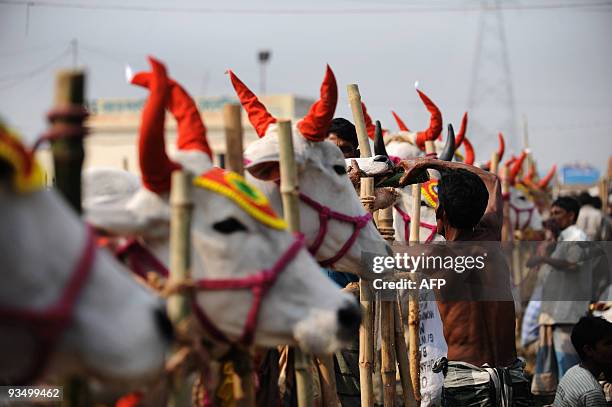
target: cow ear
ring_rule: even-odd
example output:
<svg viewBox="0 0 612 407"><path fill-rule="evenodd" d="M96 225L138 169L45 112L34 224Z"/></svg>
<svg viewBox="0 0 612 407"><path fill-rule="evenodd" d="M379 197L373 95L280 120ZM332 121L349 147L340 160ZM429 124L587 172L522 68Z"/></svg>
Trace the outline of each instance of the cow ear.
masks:
<svg viewBox="0 0 612 407"><path fill-rule="evenodd" d="M267 181L276 181L280 180L280 167L278 161L260 161L248 164L245 168L252 176L260 180Z"/></svg>

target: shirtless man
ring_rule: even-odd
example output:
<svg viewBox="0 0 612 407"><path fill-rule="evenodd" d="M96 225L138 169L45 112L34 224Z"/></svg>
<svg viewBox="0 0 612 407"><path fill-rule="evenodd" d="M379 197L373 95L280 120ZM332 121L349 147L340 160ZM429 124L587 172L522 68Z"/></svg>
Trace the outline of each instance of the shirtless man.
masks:
<svg viewBox="0 0 612 407"><path fill-rule="evenodd" d="M444 328L444 335L448 345L448 360L440 360L433 368L445 373L443 396L443 406L479 405L494 406L504 398L514 406L532 405L528 382L523 373L523 363L516 358L515 337L515 311L513 301L450 301L440 300L438 304ZM436 212L438 232L448 241L484 242L500 241L503 218L503 205L499 178L493 174L470 165L427 158L419 158L399 163L406 170L400 184L413 184L415 178L426 169L438 170L442 175L438 185L439 204ZM505 262L497 260L494 267L487 267L480 272L484 282L495 280L504 291L504 295L510 292L510 272ZM475 288L471 294L477 296L479 288ZM510 295L502 297L512 299Z"/></svg>

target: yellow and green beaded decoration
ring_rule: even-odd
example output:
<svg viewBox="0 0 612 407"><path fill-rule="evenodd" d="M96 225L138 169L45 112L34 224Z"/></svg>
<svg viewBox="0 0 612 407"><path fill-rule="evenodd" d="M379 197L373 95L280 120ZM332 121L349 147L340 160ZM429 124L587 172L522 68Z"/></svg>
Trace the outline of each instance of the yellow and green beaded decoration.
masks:
<svg viewBox="0 0 612 407"><path fill-rule="evenodd" d="M240 175L234 172L224 170L220 168L214 168L205 172L193 180L194 185L213 191L226 197L235 203L242 209L255 219L270 227L277 229L286 229L287 225L285 221L277 215L271 206L266 196L254 186L250 184Z"/></svg>

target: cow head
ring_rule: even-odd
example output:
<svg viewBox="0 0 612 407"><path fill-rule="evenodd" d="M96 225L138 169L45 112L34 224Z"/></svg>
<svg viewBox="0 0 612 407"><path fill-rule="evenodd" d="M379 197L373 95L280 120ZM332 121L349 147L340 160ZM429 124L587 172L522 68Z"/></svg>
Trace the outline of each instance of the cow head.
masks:
<svg viewBox="0 0 612 407"><path fill-rule="evenodd" d="M274 214L266 197L236 174L216 169L197 172L193 180L193 219L191 229L192 277L196 280L235 280L251 276L255 278L261 271L270 269L292 249L295 239L284 227L284 222ZM359 323L359 312L356 302L337 288L323 273L305 249L299 249L293 254L263 298L253 338L255 344L263 346L296 343L313 352L330 352L354 333ZM183 131L191 126L181 127L181 118L169 109L179 121L179 155L172 162L165 152L164 127L165 107L173 105L172 81L167 78L165 67L151 58L152 73L147 75L150 95L144 107L139 140L139 154L143 185L127 202L121 211L112 211L96 225L105 229L137 235L144 239L163 262L168 263L169 249L169 209L168 194L171 185L170 172L179 167L195 170L204 166L201 155L206 154L202 145L206 142L204 128L199 114L188 116L198 121L199 136L182 145ZM232 342L242 339L254 299L248 287L244 290L224 289L204 292L196 296L197 304L220 333ZM194 105L190 97L184 104Z"/></svg>
<svg viewBox="0 0 612 407"><path fill-rule="evenodd" d="M353 218L364 218L366 214L346 173L344 158L339 148L330 142L326 141L327 131L335 110L337 99L337 85L332 71L328 66L321 90L321 97L311 108L306 117L293 125L292 135L301 193L331 210ZM301 231L305 234L307 243L311 248L320 242L316 255L317 260L322 261L333 258L344 249L345 254L333 262L333 267L337 270L361 274L366 271L361 261L361 252L386 253L386 245L372 222L366 221L361 224L359 233L354 235L355 225L331 219L328 224L327 233L322 240L318 238L320 230L320 214L302 199L300 205ZM260 139L252 143L245 151L245 156L249 163L246 168L252 181L268 195L277 210L281 210L280 194L276 183L279 179L279 150L276 120L266 109L257 97L230 71L231 81Z"/></svg>
<svg viewBox="0 0 612 407"><path fill-rule="evenodd" d="M510 160L506 164L509 168L509 180L510 186L509 203L510 225L514 231L524 231L528 229L535 230L542 230L542 218L540 213L535 205L527 188L518 181L518 176L528 152L523 151L519 157Z"/></svg>
<svg viewBox="0 0 612 407"><path fill-rule="evenodd" d="M0 290L0 383L26 384L40 375L91 374L104 380L131 384L157 376L162 370L165 354L169 349L171 332L161 301L135 281L124 268L105 251L97 249L89 228L84 225L77 215L55 191L46 189L43 184L43 172L31 153L4 127L0 125L0 210L2 214L0 233L0 253L3 263Z"/></svg>

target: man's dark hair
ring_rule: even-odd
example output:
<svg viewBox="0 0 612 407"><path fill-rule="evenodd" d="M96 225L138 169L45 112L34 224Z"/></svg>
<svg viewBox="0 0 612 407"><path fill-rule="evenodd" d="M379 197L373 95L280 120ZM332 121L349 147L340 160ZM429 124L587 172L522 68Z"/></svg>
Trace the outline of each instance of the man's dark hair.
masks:
<svg viewBox="0 0 612 407"><path fill-rule="evenodd" d="M592 206L596 209L602 210L602 201L600 197L599 197L596 196L591 198L591 206Z"/></svg>
<svg viewBox="0 0 612 407"><path fill-rule="evenodd" d="M459 229L472 229L477 225L484 214L489 200L489 193L483 181L475 174L464 169L456 170L443 173L438 183L438 188L439 204L446 214L450 225Z"/></svg>
<svg viewBox="0 0 612 407"><path fill-rule="evenodd" d="M574 223L576 222L580 210L580 206L579 202L575 199L570 197L558 197L552 204L552 206L556 206L561 208L569 212L574 213Z"/></svg>
<svg viewBox="0 0 612 407"><path fill-rule="evenodd" d="M579 195L578 195L577 199L581 207L585 205L591 205L592 201L592 199L591 195L587 192L583 192Z"/></svg>
<svg viewBox="0 0 612 407"><path fill-rule="evenodd" d="M580 319L573 329L571 335L571 341L575 349L582 360L586 358L583 348L587 345L594 347L597 342L612 337L612 324L603 318L592 316L585 316Z"/></svg>
<svg viewBox="0 0 612 407"><path fill-rule="evenodd" d="M340 138L350 143L356 150L359 146L359 145L355 126L349 121L343 118L334 118L331 123L327 133L334 133Z"/></svg>

